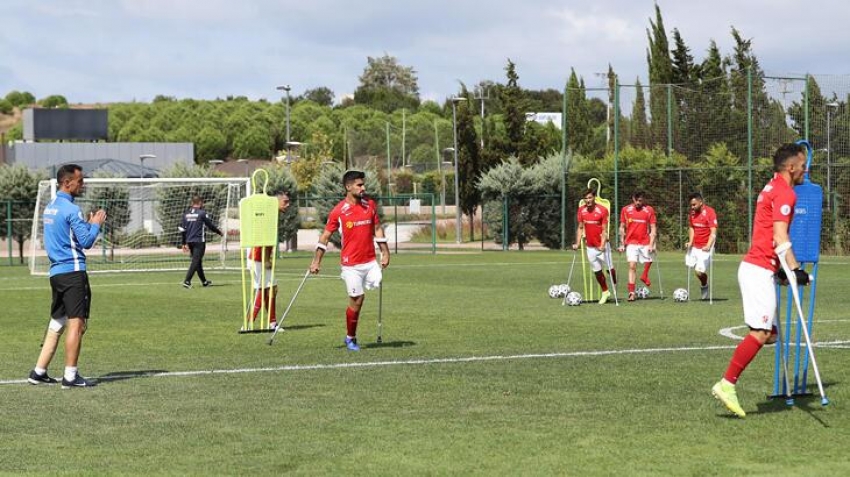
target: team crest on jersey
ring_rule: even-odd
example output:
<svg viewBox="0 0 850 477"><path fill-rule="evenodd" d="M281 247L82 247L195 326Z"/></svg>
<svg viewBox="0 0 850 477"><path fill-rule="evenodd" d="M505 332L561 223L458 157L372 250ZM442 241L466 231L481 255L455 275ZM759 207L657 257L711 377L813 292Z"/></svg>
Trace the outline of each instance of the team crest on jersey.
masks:
<svg viewBox="0 0 850 477"><path fill-rule="evenodd" d="M790 214L791 210L791 207L787 204L785 204L780 207L780 212L781 214L786 216Z"/></svg>
<svg viewBox="0 0 850 477"><path fill-rule="evenodd" d="M348 229L352 229L354 226L354 222L352 221L348 221L345 223L345 227Z"/></svg>

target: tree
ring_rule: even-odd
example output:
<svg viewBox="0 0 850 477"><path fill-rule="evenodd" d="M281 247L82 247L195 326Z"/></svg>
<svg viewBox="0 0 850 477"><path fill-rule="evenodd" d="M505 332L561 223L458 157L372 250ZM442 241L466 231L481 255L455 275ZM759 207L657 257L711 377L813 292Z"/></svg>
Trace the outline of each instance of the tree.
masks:
<svg viewBox="0 0 850 477"><path fill-rule="evenodd" d="M24 242L31 237L32 227L32 221L34 214L39 181L48 178L40 172L30 172L26 166L20 165L0 167L0 236L17 242L19 251L20 263L24 263L23 254ZM11 210L11 224L6 219L10 208ZM8 233L11 225L11 234Z"/></svg>
<svg viewBox="0 0 850 477"><path fill-rule="evenodd" d="M232 155L237 158L271 158L271 138L268 130L258 125L253 125L246 129L239 131L235 136L233 140L232 151Z"/></svg>
<svg viewBox="0 0 850 477"><path fill-rule="evenodd" d="M295 179L288 168L275 162L261 168L268 173L268 182L266 194L274 196L285 191L290 198L292 204L297 204L299 194L298 187ZM278 226L278 242L283 243L288 241L298 234L297 232L300 226L300 221L298 213L298 207L292 206L285 211L279 213Z"/></svg>
<svg viewBox="0 0 850 477"><path fill-rule="evenodd" d="M401 65L396 58L387 54L378 58L367 57L367 64L362 75L359 77L360 83L354 94L355 104L368 104L375 108L388 113L400 108L415 109L419 104L419 97L418 80L414 68Z"/></svg>
<svg viewBox="0 0 850 477"><path fill-rule="evenodd" d="M39 105L44 108L68 108L68 101L64 96L60 95L50 95L38 101Z"/></svg>
<svg viewBox="0 0 850 477"><path fill-rule="evenodd" d="M128 185L114 185L110 186L92 188L85 195L85 199L80 201L81 210L86 217L99 209L105 210L108 218L101 229L108 244L110 255L109 259L114 261L114 250L123 229L130 221L130 191ZM94 177L101 178L119 177L114 175L103 173L97 173Z"/></svg>
<svg viewBox="0 0 850 477"><path fill-rule="evenodd" d="M668 113L666 92L662 89L673 82L672 65L669 47L660 7L655 4L655 21L650 20L650 27L647 31L649 46L647 53L647 60L649 68L649 76L650 98L649 107L652 124L650 125L652 137L648 139L648 144L655 144L666 143L667 117Z"/></svg>
<svg viewBox="0 0 850 477"><path fill-rule="evenodd" d="M507 141L497 147L504 157L514 156L519 157L522 140L526 121L524 104L522 91L518 84L519 77L516 71L515 64L508 58L508 63L505 69L508 81L506 86L501 90L501 100L504 106L505 114L504 121L507 134Z"/></svg>
<svg viewBox="0 0 850 477"><path fill-rule="evenodd" d="M587 98L583 80L580 81L573 68L571 74L568 80L566 90L567 97L566 112L566 121L567 149L581 153L586 153L590 142L591 131L589 121L589 114Z"/></svg>
<svg viewBox="0 0 850 477"><path fill-rule="evenodd" d="M484 220L488 227L494 234L495 242L508 246L513 243L517 243L520 250L524 249L524 245L530 241L533 235L533 226L529 221L530 209L530 203L533 199L536 191L532 176L526 172L516 157L512 157L498 165L492 168L483 174L478 184L484 205ZM504 244L505 238L505 231L507 231L507 244Z"/></svg>
<svg viewBox="0 0 850 477"><path fill-rule="evenodd" d="M651 141L649 131L649 123L646 114L646 104L643 89L639 79L636 79L635 85L636 93L635 100L632 109L632 114L630 122L629 140L628 141L632 146L646 148L651 146Z"/></svg>
<svg viewBox="0 0 850 477"><path fill-rule="evenodd" d="M206 163L210 160L215 159L222 159L227 157L227 140L224 134L217 129L210 126L205 126L200 131L195 139L195 152L196 160L200 163Z"/></svg>
<svg viewBox="0 0 850 477"><path fill-rule="evenodd" d="M329 107L333 106L335 96L333 91L329 88L325 87L316 87L305 91L301 98L298 98L299 102L301 99L311 101L321 106Z"/></svg>
<svg viewBox="0 0 850 477"><path fill-rule="evenodd" d="M14 111L14 107L12 103L5 99L0 99L0 114L11 115Z"/></svg>
<svg viewBox="0 0 850 477"><path fill-rule="evenodd" d="M13 90L6 95L5 99L11 103L15 107L22 108L34 104L36 101L35 97L30 93L26 91L22 92L15 90Z"/></svg>
<svg viewBox="0 0 850 477"><path fill-rule="evenodd" d="M476 186L481 173L480 156L480 145L474 125L474 114L469 106L469 100L461 103L457 106L458 172L459 196L461 211L469 217L470 239L474 241L474 212L481 202L480 192ZM470 96L468 91L464 85L460 96L466 98Z"/></svg>

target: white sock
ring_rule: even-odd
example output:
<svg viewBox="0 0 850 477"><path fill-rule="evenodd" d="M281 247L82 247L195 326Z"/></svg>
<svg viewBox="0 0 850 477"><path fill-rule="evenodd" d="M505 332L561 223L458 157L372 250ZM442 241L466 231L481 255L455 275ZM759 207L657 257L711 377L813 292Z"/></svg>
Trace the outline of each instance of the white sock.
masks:
<svg viewBox="0 0 850 477"><path fill-rule="evenodd" d="M36 366L34 369L34 371L37 375L41 376L45 375L47 370L45 368L41 368Z"/></svg>
<svg viewBox="0 0 850 477"><path fill-rule="evenodd" d="M64 377L66 381L72 381L76 379L78 368L75 366L66 366L65 369L64 373Z"/></svg>

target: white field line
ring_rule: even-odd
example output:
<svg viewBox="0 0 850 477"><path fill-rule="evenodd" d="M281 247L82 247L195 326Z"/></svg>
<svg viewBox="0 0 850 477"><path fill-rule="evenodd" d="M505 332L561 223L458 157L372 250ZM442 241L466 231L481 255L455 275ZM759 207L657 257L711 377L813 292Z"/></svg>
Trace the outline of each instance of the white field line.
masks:
<svg viewBox="0 0 850 477"><path fill-rule="evenodd" d="M419 359L350 363L310 364L302 365L287 365L275 367L206 370L144 373L130 373L122 375L112 375L96 378L105 381L145 377L149 378L160 377L188 377L227 374L256 373L265 372L285 372L363 368L422 365L467 363L547 359L625 355L699 351L706 351L734 349L734 346L727 345L716 346L667 348L585 351L507 355L476 356L448 358L425 358ZM0 381L0 385L21 384L27 383L26 379Z"/></svg>

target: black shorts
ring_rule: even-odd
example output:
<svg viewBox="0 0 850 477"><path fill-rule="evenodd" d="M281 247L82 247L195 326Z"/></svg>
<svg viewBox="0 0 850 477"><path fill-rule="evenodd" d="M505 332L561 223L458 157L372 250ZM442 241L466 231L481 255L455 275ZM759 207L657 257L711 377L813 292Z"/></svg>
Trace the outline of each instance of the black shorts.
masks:
<svg viewBox="0 0 850 477"><path fill-rule="evenodd" d="M89 317L91 298L91 292L88 277L86 271L77 271L50 277L50 281L52 292L51 316L55 319L59 319L63 317L80 317L86 319Z"/></svg>

